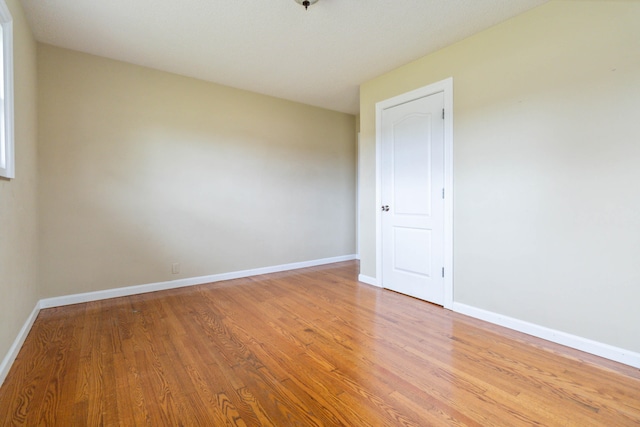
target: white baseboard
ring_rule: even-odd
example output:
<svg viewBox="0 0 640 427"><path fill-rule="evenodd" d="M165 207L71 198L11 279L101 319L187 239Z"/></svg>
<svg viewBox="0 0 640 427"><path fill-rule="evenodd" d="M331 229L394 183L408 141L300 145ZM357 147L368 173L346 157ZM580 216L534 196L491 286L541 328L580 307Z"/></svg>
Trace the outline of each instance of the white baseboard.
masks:
<svg viewBox="0 0 640 427"><path fill-rule="evenodd" d="M14 362L36 319L40 310L40 304L36 303L35 307L27 319L0 365L0 387L6 378L13 363Z"/></svg>
<svg viewBox="0 0 640 427"><path fill-rule="evenodd" d="M378 283L377 279L372 277L361 274L359 274L358 279L359 281L373 286L380 287L381 287Z"/></svg>
<svg viewBox="0 0 640 427"><path fill-rule="evenodd" d="M254 269L142 285L43 299L38 302L26 321L8 352L0 364L0 387L4 381L41 309L151 292L215 282L322 265L345 261L354 260L356 255L342 256ZM459 313L550 341L631 366L640 369L640 354L634 352L545 327L460 303L453 302L452 310ZM380 287L377 280L372 277L360 274L358 280L369 285Z"/></svg>
<svg viewBox="0 0 640 427"><path fill-rule="evenodd" d="M171 281L119 288L43 299L39 301L23 326L11 347L0 365L0 387L5 379L41 309L49 308L119 297L202 284L291 270L353 260L355 259L355 255L340 256L314 260L253 269L220 274L182 279Z"/></svg>
<svg viewBox="0 0 640 427"><path fill-rule="evenodd" d="M631 366L636 368L640 368L640 353L635 352L567 333L517 319L464 304L453 302L453 311L530 335L601 357Z"/></svg>
<svg viewBox="0 0 640 427"><path fill-rule="evenodd" d="M341 256L273 266L240 271L204 276L133 286L63 296L59 297L47 298L40 301L40 308L48 308L100 300L133 295L202 284L266 274L322 265L345 261L354 260L356 255Z"/></svg>

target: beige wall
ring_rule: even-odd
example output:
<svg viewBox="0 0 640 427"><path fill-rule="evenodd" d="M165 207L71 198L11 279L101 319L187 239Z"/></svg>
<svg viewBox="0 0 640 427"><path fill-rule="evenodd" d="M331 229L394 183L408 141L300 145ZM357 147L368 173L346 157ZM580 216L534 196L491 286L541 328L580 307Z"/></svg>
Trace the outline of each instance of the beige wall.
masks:
<svg viewBox="0 0 640 427"><path fill-rule="evenodd" d="M371 81L361 85L361 241L362 274L375 277L375 102L454 76L454 299L459 302L640 353L640 309L640 122L640 2L553 0L545 5Z"/></svg>
<svg viewBox="0 0 640 427"><path fill-rule="evenodd" d="M12 180L0 179L0 362L1 362L35 305L39 297L37 286L37 223L36 209L37 205L36 130L37 123L36 106L36 45L23 14L22 8L18 0L5 0L13 17L14 47L14 88L16 177Z"/></svg>
<svg viewBox="0 0 640 427"><path fill-rule="evenodd" d="M54 47L38 45L39 88L39 123L41 280L46 297L157 282L353 254L355 250L355 117ZM181 274L171 275L171 264L181 262Z"/></svg>

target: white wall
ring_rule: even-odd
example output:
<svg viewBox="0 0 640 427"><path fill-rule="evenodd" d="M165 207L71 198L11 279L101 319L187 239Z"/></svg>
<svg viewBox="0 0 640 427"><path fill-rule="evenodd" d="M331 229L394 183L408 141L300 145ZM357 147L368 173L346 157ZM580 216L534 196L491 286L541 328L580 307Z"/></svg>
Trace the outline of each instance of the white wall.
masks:
<svg viewBox="0 0 640 427"><path fill-rule="evenodd" d="M40 224L41 280L45 297L55 296L193 277L355 254L355 116L325 110L46 45L38 45L39 106ZM170 273L174 262L181 263L180 275Z"/></svg>
<svg viewBox="0 0 640 427"><path fill-rule="evenodd" d="M640 309L640 155L640 3L624 1L554 1L366 83L361 86L361 133L362 167L360 171L361 253L361 273L375 278L375 103L449 77L454 77L454 301L640 353Z"/></svg>

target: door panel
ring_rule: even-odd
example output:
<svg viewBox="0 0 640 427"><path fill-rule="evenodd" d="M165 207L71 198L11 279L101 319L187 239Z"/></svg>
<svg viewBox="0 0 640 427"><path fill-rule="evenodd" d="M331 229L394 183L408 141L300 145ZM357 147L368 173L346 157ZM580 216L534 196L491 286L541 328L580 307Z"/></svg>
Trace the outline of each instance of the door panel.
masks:
<svg viewBox="0 0 640 427"><path fill-rule="evenodd" d="M429 277L431 276L431 231L418 229L395 227L393 239L394 247L394 270Z"/></svg>
<svg viewBox="0 0 640 427"><path fill-rule="evenodd" d="M441 195L444 184L444 121L442 117L444 96L441 92L386 109L382 113L381 175L382 179L381 193L383 206L388 205L390 209L382 211L382 283L384 287L438 304L444 304L444 282L441 271L444 265L444 202Z"/></svg>
<svg viewBox="0 0 640 427"><path fill-rule="evenodd" d="M392 177L393 187L393 204L395 213L405 215L430 215L430 185L431 181L430 150L429 144L422 143L429 140L430 130L430 121L426 115L412 114L406 118L393 125L392 155L393 159ZM426 197L416 197L416 191L427 190Z"/></svg>

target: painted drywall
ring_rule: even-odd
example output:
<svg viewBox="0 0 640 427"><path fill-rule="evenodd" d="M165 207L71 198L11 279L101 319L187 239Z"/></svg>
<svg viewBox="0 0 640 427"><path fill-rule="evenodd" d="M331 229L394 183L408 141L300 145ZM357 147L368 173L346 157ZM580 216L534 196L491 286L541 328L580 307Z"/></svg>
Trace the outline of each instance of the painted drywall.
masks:
<svg viewBox="0 0 640 427"><path fill-rule="evenodd" d="M37 167L36 145L37 141L36 58L36 44L24 16L22 8L18 0L5 0L13 19L14 57L15 168L15 179L9 180L0 178L0 362L4 358L39 298L37 274Z"/></svg>
<svg viewBox="0 0 640 427"><path fill-rule="evenodd" d="M640 312L637 307L640 296L640 132L640 2L616 1L554 1L361 85L360 249L362 274L376 277L375 236L375 102L448 78L454 77L454 299L458 302L636 352L640 351Z"/></svg>
<svg viewBox="0 0 640 427"><path fill-rule="evenodd" d="M355 117L90 55L40 44L38 48L41 281L46 297L223 273L352 254L355 254ZM172 263L180 263L180 274L172 274Z"/></svg>

